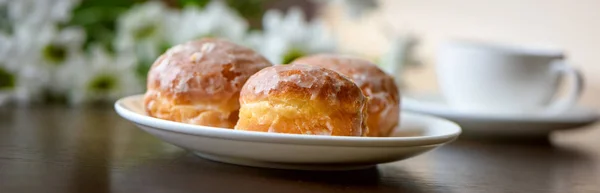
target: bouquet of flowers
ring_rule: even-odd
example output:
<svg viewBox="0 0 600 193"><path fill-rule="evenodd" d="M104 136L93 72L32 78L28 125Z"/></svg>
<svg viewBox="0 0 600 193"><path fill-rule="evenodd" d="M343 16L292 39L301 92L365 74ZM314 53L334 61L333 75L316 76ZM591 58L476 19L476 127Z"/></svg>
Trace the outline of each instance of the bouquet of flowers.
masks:
<svg viewBox="0 0 600 193"><path fill-rule="evenodd" d="M0 82L0 104L11 102L19 104L29 104L38 102L59 101L74 105L102 101L112 101L124 96L143 92L145 85L145 76L155 59L167 49L174 45L195 39L206 37L224 38L255 49L275 64L286 64L296 58L309 54L336 51L336 41L330 32L319 18L307 21L303 12L297 8L291 8L285 13L276 9L263 11L259 10L261 0L245 1L199 1L181 0L174 4L167 1L111 0L107 1L53 0L0 0ZM241 16L243 11L245 15L258 15L263 27L256 29L249 24L249 17ZM400 59L392 57L383 57L381 61L389 63L397 63ZM247 10L258 10L253 13Z"/></svg>

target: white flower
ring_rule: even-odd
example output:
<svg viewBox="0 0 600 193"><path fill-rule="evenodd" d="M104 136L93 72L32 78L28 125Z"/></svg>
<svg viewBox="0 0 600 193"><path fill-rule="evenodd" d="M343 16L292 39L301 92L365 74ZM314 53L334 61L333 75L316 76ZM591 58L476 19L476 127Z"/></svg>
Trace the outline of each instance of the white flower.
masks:
<svg viewBox="0 0 600 193"><path fill-rule="evenodd" d="M43 95L44 88L47 82L45 81L48 79L47 74L41 74L39 70L32 66L24 66L16 72L15 84L15 88L12 93L12 97L18 102L22 104L29 104L33 102L37 102L41 100Z"/></svg>
<svg viewBox="0 0 600 193"><path fill-rule="evenodd" d="M134 7L122 15L118 20L116 36L114 44L117 51L131 50L135 50L140 57L155 57L159 55L160 48L165 41L166 26L173 14L164 4L156 1L151 1Z"/></svg>
<svg viewBox="0 0 600 193"><path fill-rule="evenodd" d="M32 46L31 51L34 53L29 56L33 60L29 65L33 66L39 71L49 73L50 79L46 84L52 93L60 95L66 92L72 86L73 82L66 75L70 73L76 66L86 62L83 50L82 50L85 37L85 33L83 29L71 27L60 30L52 26L39 31L40 35L39 37L45 37L49 39L45 39L41 38L36 40L37 46Z"/></svg>
<svg viewBox="0 0 600 193"><path fill-rule="evenodd" d="M6 59L6 57L10 56L12 50L10 49L13 48L13 43L8 35L3 33L0 33L0 59Z"/></svg>
<svg viewBox="0 0 600 193"><path fill-rule="evenodd" d="M232 41L238 42L242 40L248 28L247 22L234 11L221 1L212 1L202 10L194 6L189 6L184 9L179 16L173 27L169 27L170 31L168 35L170 39L170 43L173 45L204 37L219 37L228 39Z"/></svg>
<svg viewBox="0 0 600 193"><path fill-rule="evenodd" d="M0 34L0 105L1 105L11 100L16 100L16 101L24 104L41 99L42 88L48 79L47 73L42 72L38 70L27 61L31 61L27 54L25 54L28 50L23 48L29 47L26 45L28 41L22 41L26 38L22 38L15 36L9 36L4 34Z"/></svg>
<svg viewBox="0 0 600 193"><path fill-rule="evenodd" d="M299 57L306 55L325 52L331 52L335 50L335 42L332 36L326 29L322 21L318 20L311 22L306 22L303 12L297 8L291 8L285 17L281 12L274 10L270 10L264 15L263 20L264 33L260 36L251 36L248 41L268 59L275 64L285 64L290 62Z"/></svg>
<svg viewBox="0 0 600 193"><path fill-rule="evenodd" d="M174 12L160 2L154 1L149 1L143 4L138 5L129 10L118 18L116 36L114 42L115 50L121 55L129 55L134 60L133 62L139 70L137 74L138 78L144 79L145 75L145 69L149 69L151 64L164 50L170 46L166 37L169 35L167 29L171 28L176 20Z"/></svg>
<svg viewBox="0 0 600 193"><path fill-rule="evenodd" d="M73 81L65 78L65 71L75 64L83 63L81 51L81 47L85 38L85 34L82 29L74 28L58 29L57 25L70 19L73 8L80 0L11 0L0 3L7 11L5 20L12 32L9 36L4 33L0 39L0 75L3 99L12 99L25 104L42 99L45 89L48 88L57 93L65 91Z"/></svg>
<svg viewBox="0 0 600 193"><path fill-rule="evenodd" d="M16 69L10 68L12 66L8 58L12 51L11 49L13 48L12 43L9 37L4 34L0 34L0 105L5 104L10 98L16 86L16 79L18 76Z"/></svg>
<svg viewBox="0 0 600 193"><path fill-rule="evenodd" d="M108 101L113 101L121 97L141 92L143 87L135 76L134 67L135 59L130 55L118 55L114 56L110 54L100 46L92 46L91 53L88 57L86 65L80 65L79 68L73 71L72 78L76 84L70 92L69 99L72 104L78 104L87 102Z"/></svg>
<svg viewBox="0 0 600 193"><path fill-rule="evenodd" d="M8 8L8 16L10 20L14 23L25 23L31 25L42 25L52 23L58 23L67 21L71 18L72 10L79 2L79 0L12 0L7 2Z"/></svg>

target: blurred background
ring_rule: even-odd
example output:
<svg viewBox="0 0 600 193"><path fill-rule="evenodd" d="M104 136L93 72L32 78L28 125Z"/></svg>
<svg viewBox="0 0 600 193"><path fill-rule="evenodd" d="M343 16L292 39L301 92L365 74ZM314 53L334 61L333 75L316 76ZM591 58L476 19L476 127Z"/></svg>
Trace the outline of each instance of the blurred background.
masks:
<svg viewBox="0 0 600 193"><path fill-rule="evenodd" d="M421 61L423 65L407 70L403 75L408 85L414 85L409 89L416 90L436 91L438 87L435 80L434 67L436 50L441 42L455 38L465 38L520 45L545 46L557 47L565 50L568 62L581 70L585 76L586 84L581 103L595 108L600 107L600 102L594 98L594 93L600 93L600 77L596 74L600 73L600 60L596 53L600 48L600 39L597 35L600 31L600 13L595 9L600 6L600 2L591 0L574 2L565 0L528 0L524 1L516 0L494 1L458 0L441 1L397 0L381 0L377 9L359 20L352 20L342 19L338 7L330 7L326 13L336 13L329 15L336 31L340 33L339 37L345 37L344 47L350 47L374 54L383 51L372 48L385 48L386 40L379 30L372 25L385 23L391 26L396 34L412 33L418 37L419 43L415 51L415 57Z"/></svg>
<svg viewBox="0 0 600 193"><path fill-rule="evenodd" d="M220 37L254 48L274 63L283 64L303 55L324 52L335 52L356 55L370 59L395 76L404 89L431 91L437 90L434 66L436 47L446 39L465 38L512 44L553 46L564 49L568 57L568 62L582 70L586 78L586 89L581 103L600 108L600 103L589 94L600 92L600 59L595 57L600 38L595 36L600 30L600 13L595 8L600 7L600 2L591 0L573 2L565 0L489 1L461 0L436 1L394 0L251 0L244 1L176 0L149 1L145 0L2 0L0 4L0 103L5 104L20 104L61 103L73 105L112 101L123 96L143 92L146 72L156 57L172 45L203 37Z"/></svg>

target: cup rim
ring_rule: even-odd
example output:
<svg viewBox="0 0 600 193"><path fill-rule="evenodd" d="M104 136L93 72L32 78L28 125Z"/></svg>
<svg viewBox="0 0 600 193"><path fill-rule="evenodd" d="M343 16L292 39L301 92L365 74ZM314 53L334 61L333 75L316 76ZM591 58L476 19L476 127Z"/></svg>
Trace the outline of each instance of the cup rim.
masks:
<svg viewBox="0 0 600 193"><path fill-rule="evenodd" d="M529 56L540 56L553 57L557 59L562 59L565 57L564 50L554 46L536 46L524 44L517 44L503 43L491 41L480 40L459 38L453 38L455 39L450 39L443 42L441 47L445 48L453 46L458 46L472 48L481 48L494 51L501 53L514 55Z"/></svg>

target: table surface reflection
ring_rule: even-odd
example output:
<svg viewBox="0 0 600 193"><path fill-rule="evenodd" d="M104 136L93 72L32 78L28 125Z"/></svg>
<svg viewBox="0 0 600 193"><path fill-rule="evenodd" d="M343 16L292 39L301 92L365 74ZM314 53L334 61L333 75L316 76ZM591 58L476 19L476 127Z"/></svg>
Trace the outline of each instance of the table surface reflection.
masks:
<svg viewBox="0 0 600 193"><path fill-rule="evenodd" d="M146 192L291 192L490 192L544 192L548 193L581 192L600 192L600 127L592 126L585 129L554 133L548 140L489 142L462 139L423 155L408 160L381 165L367 170L339 172L318 172L263 169L224 164L205 160L174 146L162 142L156 138L138 129L132 124L121 118L109 107L66 108L62 107L42 107L16 108L0 108L0 193L43 192Z"/></svg>

